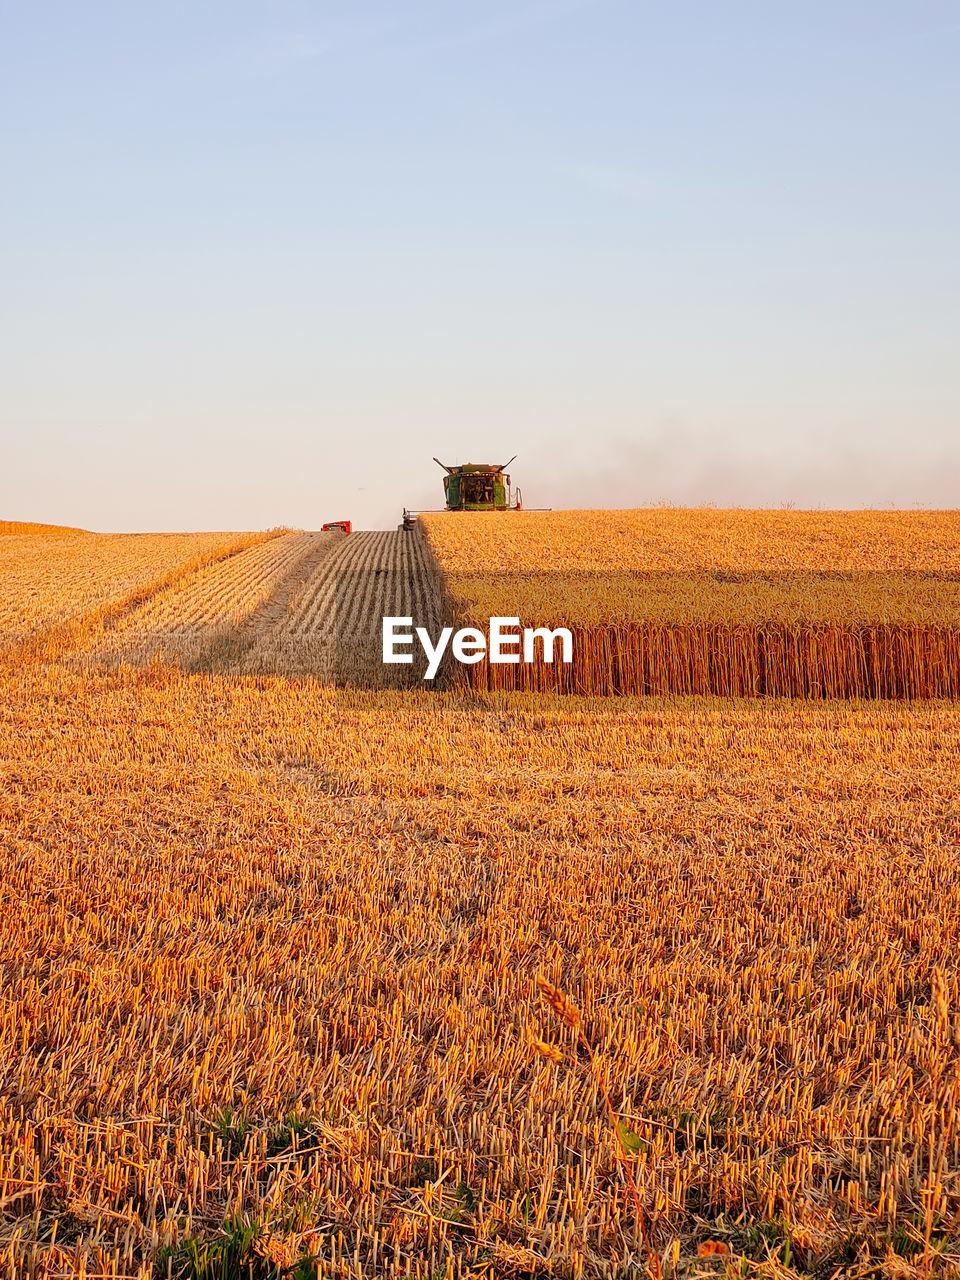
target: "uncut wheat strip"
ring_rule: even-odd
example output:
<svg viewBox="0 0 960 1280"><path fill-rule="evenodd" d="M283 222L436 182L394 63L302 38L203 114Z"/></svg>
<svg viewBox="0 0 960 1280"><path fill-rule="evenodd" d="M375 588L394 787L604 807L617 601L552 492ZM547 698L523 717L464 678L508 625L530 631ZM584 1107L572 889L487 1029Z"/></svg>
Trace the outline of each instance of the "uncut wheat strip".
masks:
<svg viewBox="0 0 960 1280"><path fill-rule="evenodd" d="M778 512L675 509L657 510L521 513L495 522L482 515L425 515L419 520L445 568L508 571L529 566L544 570L588 569L617 571L625 567L675 569L707 568L894 570L908 568L956 572L960 566L957 549L960 526L956 512Z"/></svg>
<svg viewBox="0 0 960 1280"><path fill-rule="evenodd" d="M543 664L539 676L526 666L477 664L467 682L474 688L490 690L570 688L584 694L716 694L727 696L878 698L957 696L960 631L899 624L862 627L800 626L769 623L760 628L731 625L649 625L627 631L617 627L574 628L574 662L567 670L561 664Z"/></svg>

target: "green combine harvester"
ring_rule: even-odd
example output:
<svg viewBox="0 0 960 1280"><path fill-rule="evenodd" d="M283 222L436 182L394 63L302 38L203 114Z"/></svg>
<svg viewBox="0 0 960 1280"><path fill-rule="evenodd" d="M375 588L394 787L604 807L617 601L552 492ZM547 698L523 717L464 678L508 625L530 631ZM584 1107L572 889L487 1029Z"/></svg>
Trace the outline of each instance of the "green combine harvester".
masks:
<svg viewBox="0 0 960 1280"><path fill-rule="evenodd" d="M445 471L444 488L446 503L445 509L449 511L457 510L476 511L521 509L521 497L519 489L514 500L512 494L510 476L504 471L516 457L516 454L504 465L470 463L452 467L434 459Z"/></svg>
<svg viewBox="0 0 960 1280"><path fill-rule="evenodd" d="M503 465L470 463L449 467L436 458L432 459L445 471L444 481L445 511L518 511L523 509L521 491L512 489L510 476L505 469L514 460L516 454ZM412 530L419 513L404 508L402 529Z"/></svg>

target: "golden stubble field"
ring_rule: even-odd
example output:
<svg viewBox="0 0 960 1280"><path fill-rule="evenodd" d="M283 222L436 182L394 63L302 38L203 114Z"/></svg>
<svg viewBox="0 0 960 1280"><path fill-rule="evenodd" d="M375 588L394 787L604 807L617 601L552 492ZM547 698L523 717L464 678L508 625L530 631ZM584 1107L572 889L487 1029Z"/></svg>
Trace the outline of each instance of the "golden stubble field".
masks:
<svg viewBox="0 0 960 1280"><path fill-rule="evenodd" d="M957 1096L960 1035L958 709L954 701L876 702L698 698L605 699L334 689L314 679L191 673L163 661L111 667L95 656L134 607L0 658L0 1275L18 1276L289 1275L360 1276L924 1275L956 1272L960 1202ZM538 976L561 989L583 1018L579 1036L537 991ZM159 564L157 596L175 585ZM193 568L181 585L197 599Z"/></svg>

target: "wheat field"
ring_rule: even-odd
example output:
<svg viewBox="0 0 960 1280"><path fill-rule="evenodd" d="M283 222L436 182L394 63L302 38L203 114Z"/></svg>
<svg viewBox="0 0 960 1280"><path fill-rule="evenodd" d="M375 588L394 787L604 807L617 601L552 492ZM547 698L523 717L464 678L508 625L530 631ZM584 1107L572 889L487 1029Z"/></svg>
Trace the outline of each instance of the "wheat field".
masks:
<svg viewBox="0 0 960 1280"><path fill-rule="evenodd" d="M33 522L0 521L0 536L30 534L49 534L53 533L66 534L75 534L83 533L87 531L72 527Z"/></svg>
<svg viewBox="0 0 960 1280"><path fill-rule="evenodd" d="M431 547L413 535L311 535L231 536L207 566L187 550L174 567L163 545L130 590L105 546L103 587L65 628L48 586L47 629L0 649L0 1276L281 1280L281 1276L603 1278L732 1275L800 1277L957 1275L960 1264L960 813L956 798L960 711L957 701L684 697L613 698L368 688L310 671L294 640L342 630L354 642L384 606L438 607ZM202 630L241 646L197 654Z"/></svg>
<svg viewBox="0 0 960 1280"><path fill-rule="evenodd" d="M518 512L496 522L468 512L421 516L420 525L444 577L450 609L463 623L479 623L493 615L518 616L523 626L569 626L575 634L573 669L476 665L460 676L477 689L535 688L588 694L711 693L733 696L943 697L960 695L960 520L956 512L865 512L727 511L660 508L629 512Z"/></svg>
<svg viewBox="0 0 960 1280"><path fill-rule="evenodd" d="M491 520L488 513L428 513L419 517L444 569L450 572L577 571L599 573L629 570L668 571L895 571L960 572L960 511L809 511L655 507L646 509L533 512L512 512Z"/></svg>

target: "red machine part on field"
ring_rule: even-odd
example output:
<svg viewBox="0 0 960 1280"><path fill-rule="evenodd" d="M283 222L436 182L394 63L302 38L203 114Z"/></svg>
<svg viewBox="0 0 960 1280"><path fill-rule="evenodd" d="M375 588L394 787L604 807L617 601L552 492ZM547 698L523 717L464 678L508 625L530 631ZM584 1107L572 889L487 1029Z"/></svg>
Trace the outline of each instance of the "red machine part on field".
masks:
<svg viewBox="0 0 960 1280"><path fill-rule="evenodd" d="M352 525L350 520L340 520L324 523L322 526L322 531L340 530L347 534L351 533Z"/></svg>

